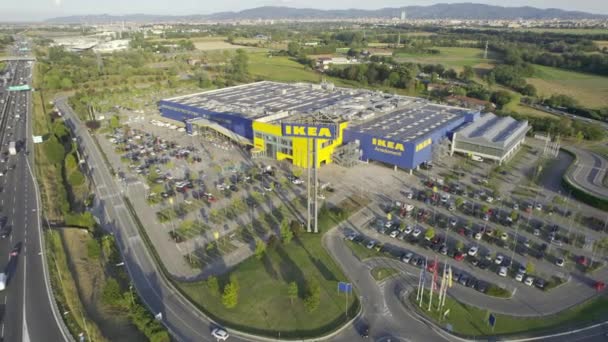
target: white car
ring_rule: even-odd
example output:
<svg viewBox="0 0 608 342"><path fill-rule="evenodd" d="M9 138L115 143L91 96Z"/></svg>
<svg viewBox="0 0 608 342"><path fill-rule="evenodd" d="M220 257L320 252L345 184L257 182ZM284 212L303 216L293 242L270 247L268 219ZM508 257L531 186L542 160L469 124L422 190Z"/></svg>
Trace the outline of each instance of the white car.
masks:
<svg viewBox="0 0 608 342"><path fill-rule="evenodd" d="M347 238L347 239L351 241L355 240L358 236L360 234L354 233L352 233L348 235Z"/></svg>
<svg viewBox="0 0 608 342"><path fill-rule="evenodd" d="M423 231L419 228L416 228L413 232L413 236L416 237L418 237L422 232Z"/></svg>
<svg viewBox="0 0 608 342"><path fill-rule="evenodd" d="M523 280L524 276L524 274L523 273L519 273L515 276L515 280L519 282L521 282Z"/></svg>
<svg viewBox="0 0 608 342"><path fill-rule="evenodd" d="M478 232L474 235L474 239L477 240L481 240L482 236L483 235L479 232Z"/></svg>
<svg viewBox="0 0 608 342"><path fill-rule="evenodd" d="M492 203L494 201L493 197L489 196L486 198L486 200L488 203Z"/></svg>
<svg viewBox="0 0 608 342"><path fill-rule="evenodd" d="M398 230L393 230L389 235L390 237L395 238L398 236L399 232Z"/></svg>
<svg viewBox="0 0 608 342"><path fill-rule="evenodd" d="M367 249L371 249L375 246L376 242L373 240L371 240L371 242L370 240L366 246Z"/></svg>
<svg viewBox="0 0 608 342"><path fill-rule="evenodd" d="M386 221L384 227L386 228L390 228L392 226L392 222L390 221Z"/></svg>
<svg viewBox="0 0 608 342"><path fill-rule="evenodd" d="M535 205L535 209L540 211L541 209L542 211L542 204L540 203L536 203Z"/></svg>
<svg viewBox="0 0 608 342"><path fill-rule="evenodd" d="M498 256L497 254L495 261L494 259L495 264L499 265L503 263L504 259L504 256L499 254Z"/></svg>
<svg viewBox="0 0 608 342"><path fill-rule="evenodd" d="M505 231L505 233L502 233L500 237L501 239L501 240L505 241L508 240L508 235Z"/></svg>
<svg viewBox="0 0 608 342"><path fill-rule="evenodd" d="M225 330L221 328L214 328L211 333L213 337L214 337L219 341L224 341L228 339L229 337L229 335L226 330Z"/></svg>
<svg viewBox="0 0 608 342"><path fill-rule="evenodd" d="M513 204L513 209L516 210L520 209L519 208L519 205L516 203Z"/></svg>
<svg viewBox="0 0 608 342"><path fill-rule="evenodd" d="M555 263L557 266L562 267L564 266L565 262L563 258L558 258Z"/></svg>
<svg viewBox="0 0 608 342"><path fill-rule="evenodd" d="M406 254L402 256L401 261L405 263L409 263L411 260L413 256L413 253L411 252L410 252L406 253Z"/></svg>
<svg viewBox="0 0 608 342"><path fill-rule="evenodd" d="M411 192L407 192L406 194L406 198L408 199L412 199L413 197L413 193Z"/></svg>
<svg viewBox="0 0 608 342"><path fill-rule="evenodd" d="M506 277L508 273L508 271L507 267L503 266L499 268L498 274L499 276Z"/></svg>
<svg viewBox="0 0 608 342"><path fill-rule="evenodd" d="M524 284L528 286L532 286L534 282L534 277L529 276L525 278Z"/></svg>
<svg viewBox="0 0 608 342"><path fill-rule="evenodd" d="M478 247L476 246L472 246L468 251L468 255L471 256L476 256L478 252Z"/></svg>
<svg viewBox="0 0 608 342"><path fill-rule="evenodd" d="M404 233L407 235L411 234L413 230L413 227L410 225L409 225L405 228Z"/></svg>

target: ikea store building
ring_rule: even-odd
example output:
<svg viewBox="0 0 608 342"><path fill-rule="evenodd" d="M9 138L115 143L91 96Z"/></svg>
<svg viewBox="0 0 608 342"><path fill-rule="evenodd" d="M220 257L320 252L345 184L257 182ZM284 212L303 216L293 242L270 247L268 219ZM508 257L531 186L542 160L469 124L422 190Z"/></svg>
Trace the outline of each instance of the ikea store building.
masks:
<svg viewBox="0 0 608 342"><path fill-rule="evenodd" d="M286 160L300 167L307 167L313 161L307 156L313 147L317 152L316 166L351 159L366 161L375 161L408 170L414 169L424 162L432 161L434 146L451 138L454 132L479 118L481 113L467 109L430 103L423 99L389 94L371 90L337 88L330 84L291 84L263 81L162 100L158 105L162 116L185 123L188 133L195 134L201 130L211 130L225 136L242 145L250 145L252 157L264 157L280 160Z"/></svg>

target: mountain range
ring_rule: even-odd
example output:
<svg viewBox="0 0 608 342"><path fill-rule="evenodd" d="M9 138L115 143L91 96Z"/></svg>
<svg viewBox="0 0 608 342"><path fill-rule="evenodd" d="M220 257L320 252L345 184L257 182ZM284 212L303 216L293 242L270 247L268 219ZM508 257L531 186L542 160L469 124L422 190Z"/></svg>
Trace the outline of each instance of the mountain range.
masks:
<svg viewBox="0 0 608 342"><path fill-rule="evenodd" d="M427 6L410 6L395 8L384 8L373 10L352 9L336 10L324 10L316 9L267 6L248 9L236 12L222 12L205 15L191 15L181 16L137 14L122 15L118 16L105 14L97 15L82 15L59 17L45 20L49 23L84 23L95 24L121 21L147 23L152 22L182 22L240 20L314 19L325 20L367 18L383 18L387 19L401 16L401 12L405 11L407 19L466 19L489 20L504 19L508 20L523 19L607 19L608 15L604 15L575 11L567 11L553 8L541 9L527 6L523 7L506 7L469 3L457 3L455 4L439 4Z"/></svg>

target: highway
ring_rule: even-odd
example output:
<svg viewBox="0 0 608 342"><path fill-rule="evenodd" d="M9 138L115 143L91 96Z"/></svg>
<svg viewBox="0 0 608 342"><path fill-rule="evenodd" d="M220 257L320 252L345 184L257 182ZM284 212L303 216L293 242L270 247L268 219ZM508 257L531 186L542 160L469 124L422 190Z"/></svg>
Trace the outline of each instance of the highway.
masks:
<svg viewBox="0 0 608 342"><path fill-rule="evenodd" d="M30 127L31 93L27 92L6 93L3 97L2 114L0 122L0 173L0 200L1 216L12 233L0 241L0 261L8 278L6 289L0 293L1 316L0 335L2 341L67 341L68 337L59 326L63 323L52 309L54 301L44 275L46 271L41 246L40 226L38 196L32 175L33 155L25 152L31 150ZM14 61L9 63L8 68L12 70L13 77L9 85L16 85L30 82L31 66L26 61ZM17 155L8 154L9 141L17 142ZM12 250L17 250L19 254L8 256Z"/></svg>

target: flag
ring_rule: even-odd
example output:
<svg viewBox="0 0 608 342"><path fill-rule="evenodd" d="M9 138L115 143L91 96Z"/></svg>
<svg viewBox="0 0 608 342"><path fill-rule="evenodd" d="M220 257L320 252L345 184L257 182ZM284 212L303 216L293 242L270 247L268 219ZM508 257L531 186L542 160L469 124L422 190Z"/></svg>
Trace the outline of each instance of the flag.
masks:
<svg viewBox="0 0 608 342"><path fill-rule="evenodd" d="M389 213L387 213L387 220L390 221L392 220L392 215L389 211Z"/></svg>

